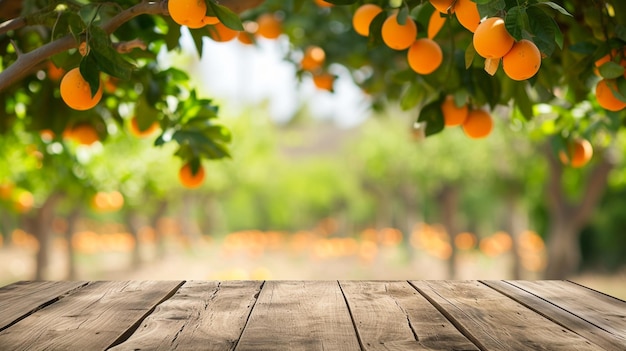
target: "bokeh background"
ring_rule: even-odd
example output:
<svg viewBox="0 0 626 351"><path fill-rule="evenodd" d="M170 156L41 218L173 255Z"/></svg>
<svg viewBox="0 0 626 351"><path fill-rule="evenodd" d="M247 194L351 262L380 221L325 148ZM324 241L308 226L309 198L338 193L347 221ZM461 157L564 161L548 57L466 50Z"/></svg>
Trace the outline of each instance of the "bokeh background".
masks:
<svg viewBox="0 0 626 351"><path fill-rule="evenodd" d="M204 163L208 175L201 189L183 189L176 177L182 161L172 156L171 147L154 148L155 134L140 138L111 124L107 140L90 146L70 145L74 157L45 163L39 147L62 156L64 147L42 135L40 139L22 132L0 138L0 285L27 279L528 279L544 279L549 259L547 240L556 218L549 205L554 171L561 175L564 184L557 200L573 208L582 204L590 187L599 187L599 197L586 219L576 229L578 238L566 249L581 257L578 269L562 277L626 299L626 168L621 155L626 154L623 131L607 151L599 151L590 165L581 170L562 167L537 131L553 127L548 117L524 125L497 122L507 116L507 110L496 111L496 129L488 139L469 140L458 127L425 140L413 131L414 114L392 106L377 112L368 109L368 96L355 87L340 66L330 68L338 76L334 93L317 90L308 76L297 80L294 67L283 61L288 42L259 40L255 47L237 43L205 43L206 53L201 60L191 46L177 54L162 54L159 64L187 69L200 93L215 99L220 108L220 121L233 132L232 159ZM39 242L32 234L44 215L49 224L49 238ZM604 158L612 162L604 177L593 179L593 173L605 166ZM67 201L61 194L84 194L85 202ZM59 191L50 190L51 179L66 179ZM548 116L551 106L538 106Z"/></svg>

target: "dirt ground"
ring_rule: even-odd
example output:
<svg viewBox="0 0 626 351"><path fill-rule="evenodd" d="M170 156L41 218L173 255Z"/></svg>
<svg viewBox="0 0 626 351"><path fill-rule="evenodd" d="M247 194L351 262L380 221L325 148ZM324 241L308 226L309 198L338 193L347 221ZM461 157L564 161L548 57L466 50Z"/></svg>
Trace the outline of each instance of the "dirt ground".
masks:
<svg viewBox="0 0 626 351"><path fill-rule="evenodd" d="M381 247L368 251L349 252L330 254L320 254L316 247L281 247L257 249L243 248L229 248L223 243L213 243L199 242L192 245L182 245L178 243L170 243L163 258L157 257L155 248L148 246L141 252L142 263L138 268L129 269L132 261L129 252L109 252L77 255L77 280L229 280L252 279L307 280L336 280L369 279L373 280L436 279L449 279L448 262L422 250L411 250L412 257L400 246ZM456 266L456 279L510 279L513 260L511 255L507 253L491 257L476 250L460 254ZM15 281L32 279L34 268L34 251L22 248L5 248L0 249L0 285L6 285ZM589 272L570 278L575 282L626 301L626 269L616 274L601 274ZM67 261L64 249L57 247L52 254L52 263L48 269L49 279L56 280L67 279ZM541 279L541 273L523 270L521 279Z"/></svg>

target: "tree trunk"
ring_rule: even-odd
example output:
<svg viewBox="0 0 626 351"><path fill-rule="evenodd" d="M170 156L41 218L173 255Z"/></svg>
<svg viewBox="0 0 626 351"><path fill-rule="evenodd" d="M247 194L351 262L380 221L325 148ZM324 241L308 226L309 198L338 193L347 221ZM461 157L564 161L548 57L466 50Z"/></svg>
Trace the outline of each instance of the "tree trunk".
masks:
<svg viewBox="0 0 626 351"><path fill-rule="evenodd" d="M50 236L50 229L52 224L54 208L58 201L62 198L62 194L58 192L54 192L46 199L44 203L36 212L34 220L34 234L39 244L39 248L36 257L36 263L35 280L44 280L47 276L47 270L49 263L49 255L51 239Z"/></svg>
<svg viewBox="0 0 626 351"><path fill-rule="evenodd" d="M518 196L512 193L509 193L506 198L505 208L506 212L505 216L506 220L505 227L506 231L510 234L512 241L511 253L513 258L513 263L511 269L511 279L517 280L521 279L522 272L520 258L518 248L518 239L521 231L527 228L527 223L523 218L522 212L519 208Z"/></svg>
<svg viewBox="0 0 626 351"><path fill-rule="evenodd" d="M562 188L563 165L556 158L551 148L546 148L549 170L548 188L546 191L550 223L547 243L548 265L544 275L546 279L564 279L576 272L580 265L581 256L579 244L580 231L587 224L607 185L607 178L614 165L607 159L606 154L598 155L600 159L597 163L586 166L593 167L588 173L586 181L583 186L583 194L579 201L575 203L570 202Z"/></svg>
<svg viewBox="0 0 626 351"><path fill-rule="evenodd" d="M547 244L548 264L545 274L545 279L563 279L577 271L579 267L581 256L579 242L578 240L579 236L580 228L574 225L570 218L564 214L552 216L549 231L549 235Z"/></svg>
<svg viewBox="0 0 626 351"><path fill-rule="evenodd" d="M165 255L165 246L164 233L161 226L159 224L159 220L164 217L165 213L167 212L168 204L167 200L160 200L156 210L153 214L151 220L151 225L154 230L155 236L156 254L157 258L163 258Z"/></svg>
<svg viewBox="0 0 626 351"><path fill-rule="evenodd" d="M77 276L75 257L73 242L73 237L76 230L76 225L81 213L81 206L75 206L70 213L67 218L67 226L65 234L66 238L67 245L68 265L67 280L76 280Z"/></svg>
<svg viewBox="0 0 626 351"><path fill-rule="evenodd" d="M138 269L141 265L141 255L140 246L139 235L138 235L140 227L139 220L136 213L133 209L128 209L125 218L127 227L130 233L134 240L135 244L133 247L131 266L132 269Z"/></svg>
<svg viewBox="0 0 626 351"><path fill-rule="evenodd" d="M457 251L454 242L455 238L458 233L457 222L458 200L458 188L451 185L445 185L441 190L438 197L440 209L440 212L442 223L446 230L449 236L451 249L451 254L448 261L448 279L455 279L456 275L456 267Z"/></svg>

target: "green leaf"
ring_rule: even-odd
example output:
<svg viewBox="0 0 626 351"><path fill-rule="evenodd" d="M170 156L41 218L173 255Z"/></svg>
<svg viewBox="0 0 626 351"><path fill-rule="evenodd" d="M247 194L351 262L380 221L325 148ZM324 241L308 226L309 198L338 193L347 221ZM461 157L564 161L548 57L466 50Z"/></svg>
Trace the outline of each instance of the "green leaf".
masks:
<svg viewBox="0 0 626 351"><path fill-rule="evenodd" d="M492 17L502 11L506 8L506 4L505 0L476 0L477 7L481 18L486 17Z"/></svg>
<svg viewBox="0 0 626 351"><path fill-rule="evenodd" d="M473 61L476 55L476 52L472 42L470 41L469 45L468 46L465 51L464 60L465 58L465 68L468 69L472 66Z"/></svg>
<svg viewBox="0 0 626 351"><path fill-rule="evenodd" d="M617 24L615 27L615 33L616 37L620 39L625 42L626 42L626 25L622 24Z"/></svg>
<svg viewBox="0 0 626 351"><path fill-rule="evenodd" d="M424 95L424 90L421 84L420 85L417 81L412 84L410 84L408 88L403 95L400 101L400 105L403 110L408 110L416 106L423 99Z"/></svg>
<svg viewBox="0 0 626 351"><path fill-rule="evenodd" d="M220 21L222 23L227 27L234 30L240 31L244 30L241 20L237 14L236 14L228 8L222 5L217 4L214 0L208 2L212 10L216 16Z"/></svg>
<svg viewBox="0 0 626 351"><path fill-rule="evenodd" d="M417 122L420 128L424 128L424 135L428 136L436 134L440 132L444 129L444 119L443 114L440 107L442 99L439 99L423 107L418 116Z"/></svg>
<svg viewBox="0 0 626 351"><path fill-rule="evenodd" d="M531 120L533 117L533 105L527 93L525 88L527 84L524 82L520 82L516 84L515 91L515 105L522 115L526 120Z"/></svg>
<svg viewBox="0 0 626 351"><path fill-rule="evenodd" d="M516 6L508 10L506 14L505 19L505 26L510 35L514 37L516 41L522 40L522 34L524 29L526 29L526 25L528 22L528 17L526 13L526 8L521 6Z"/></svg>
<svg viewBox="0 0 626 351"><path fill-rule="evenodd" d="M545 2L540 2L536 4L539 5L544 5L549 7L559 12L564 15L572 17L572 15L565 9L559 5L553 2L549 1Z"/></svg>
<svg viewBox="0 0 626 351"><path fill-rule="evenodd" d="M112 46L108 34L101 28L97 26L91 26L89 29L89 38L90 56L92 54L99 70L112 76L125 80L130 79L131 74L134 69L134 66L125 60L122 55L117 52Z"/></svg>
<svg viewBox="0 0 626 351"><path fill-rule="evenodd" d="M397 23L401 25L405 25L406 24L409 13L409 10L407 6L403 6L398 12L397 17Z"/></svg>
<svg viewBox="0 0 626 351"><path fill-rule="evenodd" d="M608 61L603 64L599 67L599 72L602 77L609 79L614 79L623 76L625 71L624 67L617 63L612 61Z"/></svg>
<svg viewBox="0 0 626 351"><path fill-rule="evenodd" d="M81 6L78 12L78 14L82 20L82 21L88 25L90 25L95 19L98 14L101 5L99 4L86 4L88 5Z"/></svg>
<svg viewBox="0 0 626 351"><path fill-rule="evenodd" d="M383 11L374 18L370 24L369 29L369 42L368 44L370 48L383 44L382 35L382 26L384 22L387 18L387 14Z"/></svg>
<svg viewBox="0 0 626 351"><path fill-rule="evenodd" d="M99 71L98 71L96 62L94 60L93 54L90 53L81 60L79 68L81 74L85 80L89 83L92 97L98 92L100 85Z"/></svg>
<svg viewBox="0 0 626 351"><path fill-rule="evenodd" d="M533 41L537 46L541 52L550 57L556 48L556 33L560 30L554 18L549 15L538 7L529 7L527 10L528 17L531 31L534 36Z"/></svg>

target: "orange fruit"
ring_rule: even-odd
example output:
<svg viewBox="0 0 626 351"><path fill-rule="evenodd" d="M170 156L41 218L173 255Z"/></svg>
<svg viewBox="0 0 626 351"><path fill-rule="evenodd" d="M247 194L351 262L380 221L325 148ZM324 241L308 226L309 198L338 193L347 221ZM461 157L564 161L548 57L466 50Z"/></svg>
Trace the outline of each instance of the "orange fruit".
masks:
<svg viewBox="0 0 626 351"><path fill-rule="evenodd" d="M152 123L149 127L144 130L140 129L136 116L133 116L130 121L129 126L129 131L135 136L140 138L149 136L159 128L159 124L156 121Z"/></svg>
<svg viewBox="0 0 626 351"><path fill-rule="evenodd" d="M52 80L57 81L63 77L66 71L62 68L57 67L52 61L48 61L47 68L47 73L48 77Z"/></svg>
<svg viewBox="0 0 626 351"><path fill-rule="evenodd" d="M227 42L233 39L238 36L238 31L233 30L224 25L224 24L220 22L209 27L209 37L213 40L217 42Z"/></svg>
<svg viewBox="0 0 626 351"><path fill-rule="evenodd" d="M563 164L568 165L572 167L577 168L581 167L585 165L589 162L593 155L593 148L591 144L587 139L577 138L567 143L566 150L560 150L559 155L560 159Z"/></svg>
<svg viewBox="0 0 626 351"><path fill-rule="evenodd" d="M192 26L196 26L201 23L206 14L207 10L206 4L204 0L169 0L167 3L169 13L172 19L177 23L181 25ZM198 27L189 27L192 28L200 28Z"/></svg>
<svg viewBox="0 0 626 351"><path fill-rule="evenodd" d="M321 68L325 60L325 51L321 47L317 46L310 46L305 49L304 55L301 61L301 69L309 71L313 71Z"/></svg>
<svg viewBox="0 0 626 351"><path fill-rule="evenodd" d="M179 171L179 180L184 187L191 188L197 188L204 182L205 172L203 167L200 163L197 173L193 174L191 164L189 163L184 164Z"/></svg>
<svg viewBox="0 0 626 351"><path fill-rule="evenodd" d="M3 181L0 185L0 199L6 200L10 199L12 194L15 187L13 183L10 181Z"/></svg>
<svg viewBox="0 0 626 351"><path fill-rule="evenodd" d="M541 53L535 44L531 40L522 39L514 44L509 52L502 57L502 66L505 73L511 79L519 81L529 79L537 73L541 65Z"/></svg>
<svg viewBox="0 0 626 351"><path fill-rule="evenodd" d="M457 0L454 7L454 11L460 24L471 32L475 32L480 22L480 15L476 3L471 0Z"/></svg>
<svg viewBox="0 0 626 351"><path fill-rule="evenodd" d="M87 146L91 145L99 140L99 136L94 126L88 123L79 123L71 127L69 131L69 137L77 142L82 145L87 145Z"/></svg>
<svg viewBox="0 0 626 351"><path fill-rule="evenodd" d="M607 110L612 111L620 111L626 107L626 102L622 101L616 97L612 90L617 91L617 86L614 80L610 80L602 79L597 83L595 92L597 100L601 107Z"/></svg>
<svg viewBox="0 0 626 351"><path fill-rule="evenodd" d="M254 37L252 33L246 31L242 31L238 34L237 38L241 43L246 45L250 45L254 44Z"/></svg>
<svg viewBox="0 0 626 351"><path fill-rule="evenodd" d="M334 5L331 3L329 3L323 0L314 0L317 6L322 7L331 7Z"/></svg>
<svg viewBox="0 0 626 351"><path fill-rule="evenodd" d="M433 12L429 20L428 26L427 29L427 36L429 39L433 39L438 33L443 26L446 20L446 18L441 16L441 13L437 11L433 11Z"/></svg>
<svg viewBox="0 0 626 351"><path fill-rule="evenodd" d="M257 35L269 39L275 39L279 37L282 32L282 25L281 21L275 14L271 13L264 13L257 18L257 22L258 26Z"/></svg>
<svg viewBox="0 0 626 351"><path fill-rule="evenodd" d="M481 22L476 29L473 36L473 44L476 51L482 57L490 59L498 59L502 57L510 50L514 43L514 39L508 32L505 27L505 23L503 19L498 17L491 17Z"/></svg>
<svg viewBox="0 0 626 351"><path fill-rule="evenodd" d="M317 88L322 90L333 91L333 86L335 78L335 76L329 73L324 72L326 73L322 73L313 75L313 79L314 83Z"/></svg>
<svg viewBox="0 0 626 351"><path fill-rule="evenodd" d="M382 12L382 8L380 6L373 4L364 4L359 7L355 12L352 19L353 29L359 34L363 36L369 36L369 27L372 21L378 14Z"/></svg>
<svg viewBox="0 0 626 351"><path fill-rule="evenodd" d="M442 13L448 13L449 10L451 14L452 13L454 9L451 8L452 4L455 0L430 0L430 2L435 9Z"/></svg>
<svg viewBox="0 0 626 351"><path fill-rule="evenodd" d="M65 74L60 84L60 91L63 101L71 108L78 110L87 110L93 108L100 100L102 96L102 85L101 81L98 91L92 96L90 85L81 75L79 68L74 68Z"/></svg>
<svg viewBox="0 0 626 351"><path fill-rule="evenodd" d="M467 115L466 120L463 122L462 127L464 131L467 136L474 139L483 138L489 135L493 128L493 121L491 115L487 111L479 109L470 110Z"/></svg>
<svg viewBox="0 0 626 351"><path fill-rule="evenodd" d="M410 47L407 53L407 59L410 67L419 74L429 74L435 71L441 64L443 60L443 54L439 45L431 39L426 38L422 38L415 41Z"/></svg>
<svg viewBox="0 0 626 351"><path fill-rule="evenodd" d="M220 21L218 17L214 16L206 16L202 19L202 23L205 25L213 25L219 23L220 23Z"/></svg>
<svg viewBox="0 0 626 351"><path fill-rule="evenodd" d="M381 34L382 34L382 38L385 44L392 49L397 50L403 50L408 48L415 42L417 34L417 26L411 17L407 17L406 22L404 25L397 23L397 14L393 14L386 19L383 24Z"/></svg>
<svg viewBox="0 0 626 351"><path fill-rule="evenodd" d="M452 95L448 95L441 105L442 114L443 112L445 126L448 127L457 126L463 124L467 118L468 114L468 107L467 103L462 106L457 106Z"/></svg>

